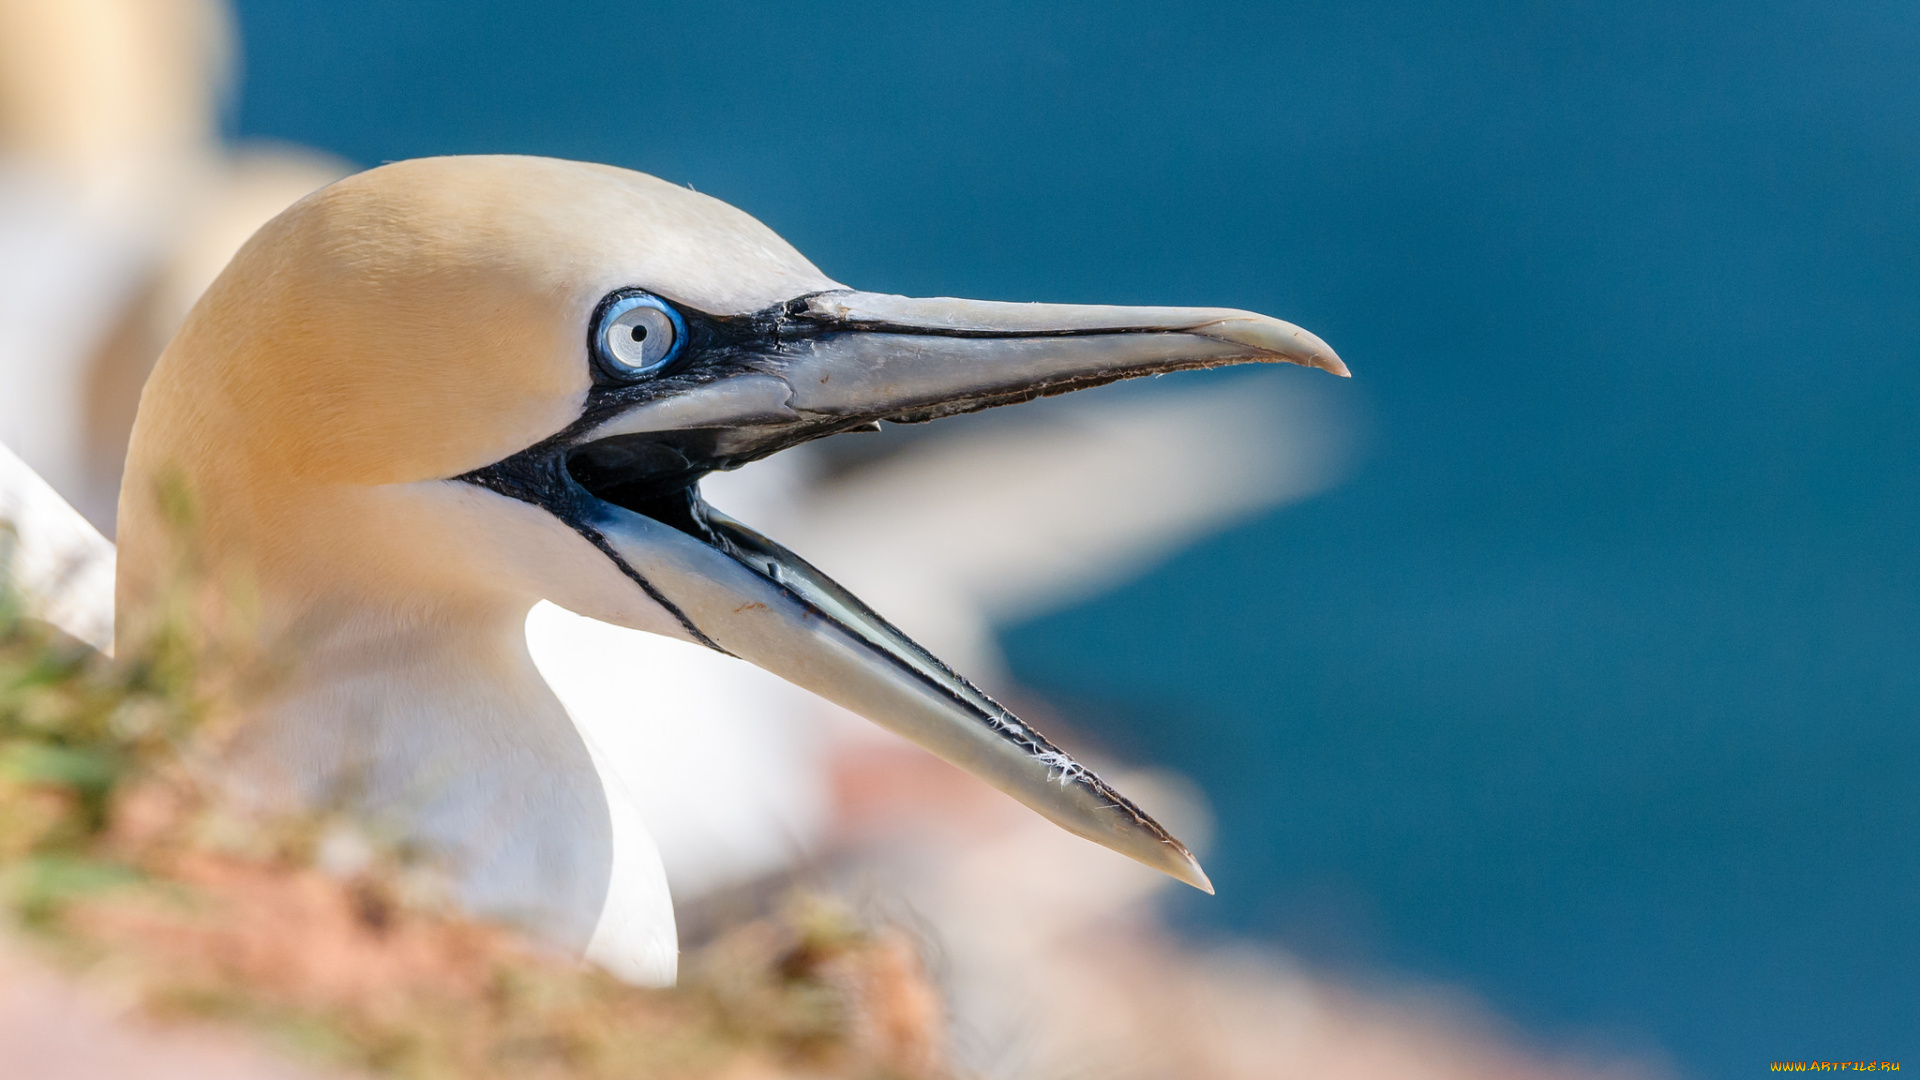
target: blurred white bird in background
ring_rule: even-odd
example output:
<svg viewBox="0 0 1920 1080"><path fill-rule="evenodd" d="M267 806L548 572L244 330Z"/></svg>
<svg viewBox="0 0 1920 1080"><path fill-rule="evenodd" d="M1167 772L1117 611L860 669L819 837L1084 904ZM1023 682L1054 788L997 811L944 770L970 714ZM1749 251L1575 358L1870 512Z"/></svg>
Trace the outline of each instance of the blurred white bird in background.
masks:
<svg viewBox="0 0 1920 1080"><path fill-rule="evenodd" d="M245 238L292 201L348 172L347 165L319 152L281 145L224 146L217 121L231 81L231 15L221 0L0 0L0 440L110 535L127 437L146 372L191 306Z"/></svg>

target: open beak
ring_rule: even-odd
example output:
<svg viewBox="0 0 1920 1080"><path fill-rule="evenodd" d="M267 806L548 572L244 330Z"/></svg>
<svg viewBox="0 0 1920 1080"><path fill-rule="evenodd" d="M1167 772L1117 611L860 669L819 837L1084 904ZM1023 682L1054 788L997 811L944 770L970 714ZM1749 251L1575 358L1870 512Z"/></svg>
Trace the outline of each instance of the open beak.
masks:
<svg viewBox="0 0 1920 1080"><path fill-rule="evenodd" d="M568 432L463 479L545 506L596 544L630 579L678 618L689 637L755 664L886 727L1004 791L1062 827L1210 893L1213 887L1187 848L1142 810L793 553L706 505L697 492L698 478L827 434L870 427L877 421L917 422L1139 376L1249 362L1290 362L1346 375L1348 369L1321 339L1286 322L1235 310L1048 305L912 298L838 290L804 296L744 317L691 316L690 356L682 369L637 391L602 397Z"/></svg>

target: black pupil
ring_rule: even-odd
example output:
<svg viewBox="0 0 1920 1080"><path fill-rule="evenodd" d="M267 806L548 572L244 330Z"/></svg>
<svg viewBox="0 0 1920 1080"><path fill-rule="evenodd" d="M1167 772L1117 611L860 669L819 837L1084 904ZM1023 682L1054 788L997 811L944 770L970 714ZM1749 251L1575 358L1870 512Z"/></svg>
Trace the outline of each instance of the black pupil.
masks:
<svg viewBox="0 0 1920 1080"><path fill-rule="evenodd" d="M647 327L643 324L634 324L631 329L631 338L636 341L644 341L647 336Z"/></svg>

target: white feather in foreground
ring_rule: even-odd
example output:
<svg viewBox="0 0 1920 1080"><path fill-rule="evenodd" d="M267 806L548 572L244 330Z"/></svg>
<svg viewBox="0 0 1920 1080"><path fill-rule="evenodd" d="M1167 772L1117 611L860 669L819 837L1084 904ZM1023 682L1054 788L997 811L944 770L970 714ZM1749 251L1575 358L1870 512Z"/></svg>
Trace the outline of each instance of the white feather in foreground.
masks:
<svg viewBox="0 0 1920 1080"><path fill-rule="evenodd" d="M114 548L102 535L10 450L0 444L0 527L12 535L0 540L7 545L5 569L29 616L38 618L103 651L111 648L113 632Z"/></svg>

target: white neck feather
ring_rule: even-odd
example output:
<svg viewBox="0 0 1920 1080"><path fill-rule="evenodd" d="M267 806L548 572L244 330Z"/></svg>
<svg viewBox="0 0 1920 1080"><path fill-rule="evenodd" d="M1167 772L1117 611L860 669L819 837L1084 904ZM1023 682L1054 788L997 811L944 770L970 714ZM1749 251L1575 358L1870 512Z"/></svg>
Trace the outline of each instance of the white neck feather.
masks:
<svg viewBox="0 0 1920 1080"><path fill-rule="evenodd" d="M503 611L476 618L471 611L402 619L386 613L359 613L300 647L290 679L260 711L260 741L248 774L282 778L297 798L310 805L345 802L372 813L452 857L463 900L473 911L525 923L573 949L586 949L607 899L614 858L611 816L603 784L581 735L533 666L524 639L524 612Z"/></svg>
<svg viewBox="0 0 1920 1080"><path fill-rule="evenodd" d="M462 902L474 912L518 922L636 984L671 985L678 965L675 919L658 850L635 807L536 670L526 647L524 610L509 608L481 615L463 611L411 618L359 615L306 643L290 681L261 712L261 775L284 777L295 796L312 804L342 799L391 821L403 833L452 857Z"/></svg>

